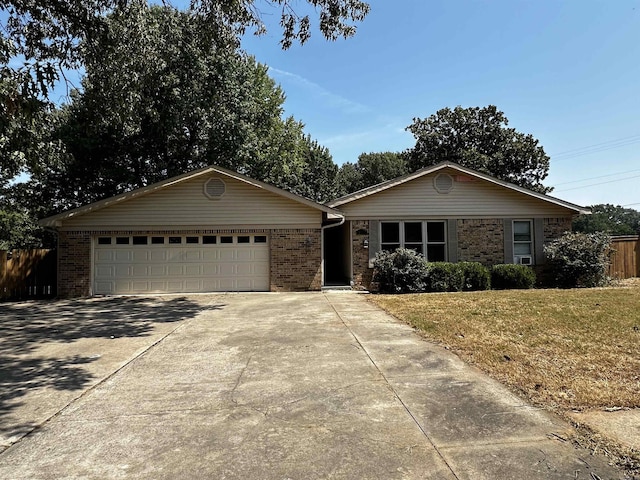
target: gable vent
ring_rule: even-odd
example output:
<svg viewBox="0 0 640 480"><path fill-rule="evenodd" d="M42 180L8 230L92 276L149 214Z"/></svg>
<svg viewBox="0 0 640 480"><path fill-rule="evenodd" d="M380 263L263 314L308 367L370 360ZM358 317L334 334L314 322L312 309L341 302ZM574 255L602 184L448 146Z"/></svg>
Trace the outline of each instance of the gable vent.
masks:
<svg viewBox="0 0 640 480"><path fill-rule="evenodd" d="M219 178L211 178L205 183L204 188L204 193L208 198L216 200L221 198L224 194L226 190L226 186L223 180Z"/></svg>
<svg viewBox="0 0 640 480"><path fill-rule="evenodd" d="M452 177L448 174L441 173L434 178L434 187L437 192L443 194L449 193L453 188L454 182Z"/></svg>

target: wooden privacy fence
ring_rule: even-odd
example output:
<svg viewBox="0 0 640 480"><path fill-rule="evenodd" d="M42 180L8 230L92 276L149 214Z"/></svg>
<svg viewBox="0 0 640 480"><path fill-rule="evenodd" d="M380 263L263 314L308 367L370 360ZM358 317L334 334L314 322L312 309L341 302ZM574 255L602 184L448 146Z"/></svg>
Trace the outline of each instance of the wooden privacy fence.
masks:
<svg viewBox="0 0 640 480"><path fill-rule="evenodd" d="M8 251L0 250L0 299L5 300L12 299L41 298L52 297L56 295L56 283L57 263L55 250L39 249L19 250Z"/></svg>
<svg viewBox="0 0 640 480"><path fill-rule="evenodd" d="M614 251L611 257L611 261L609 269L609 275L615 278L622 279L636 277L640 277L640 236L633 235L631 236L622 236L612 237L611 247Z"/></svg>

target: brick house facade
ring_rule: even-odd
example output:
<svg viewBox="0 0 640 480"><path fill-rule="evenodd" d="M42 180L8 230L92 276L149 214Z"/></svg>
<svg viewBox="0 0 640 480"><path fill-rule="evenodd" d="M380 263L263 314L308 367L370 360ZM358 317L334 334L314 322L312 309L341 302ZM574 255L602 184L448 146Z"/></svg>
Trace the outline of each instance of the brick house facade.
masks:
<svg viewBox="0 0 640 480"><path fill-rule="evenodd" d="M377 251L397 245L416 249L428 255L438 252L436 261L476 261L488 266L500 263L520 262L523 248L531 250L523 255L541 269L544 243L570 229L572 217L587 211L581 207L516 186L447 162L369 188L322 205L234 172L217 167L208 167L42 220L40 225L58 230L58 293L62 298L98 294L181 293L204 291L285 291L318 290L324 285L350 284L356 288L371 288L373 277L372 261ZM517 244L514 234L515 227L528 229L529 245ZM383 238L390 227L392 223L396 239Z"/></svg>
<svg viewBox="0 0 640 480"><path fill-rule="evenodd" d="M457 228L457 261L478 262L488 267L498 264L505 263L504 240L504 220L499 218L491 219L455 219ZM351 228L353 255L353 286L358 289L376 289L375 284L372 284L374 269L370 267L370 257L369 248L363 245L370 245L370 220L353 220L351 224ZM571 218L561 217L543 218L544 232L544 244L559 237L565 232L571 230ZM538 264L534 267L538 276L545 276L544 263L538 260Z"/></svg>

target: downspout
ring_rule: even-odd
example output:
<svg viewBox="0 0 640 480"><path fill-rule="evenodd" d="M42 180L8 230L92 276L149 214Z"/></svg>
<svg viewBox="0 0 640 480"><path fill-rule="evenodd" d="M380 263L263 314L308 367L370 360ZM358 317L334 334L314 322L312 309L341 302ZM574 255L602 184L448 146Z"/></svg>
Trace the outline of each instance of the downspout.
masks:
<svg viewBox="0 0 640 480"><path fill-rule="evenodd" d="M341 226L345 223L346 219L344 215L343 215L340 222L332 224L321 226L321 269L322 283L321 287L324 287L326 279L325 278L325 250L324 246L325 240L325 236L324 234L327 229Z"/></svg>

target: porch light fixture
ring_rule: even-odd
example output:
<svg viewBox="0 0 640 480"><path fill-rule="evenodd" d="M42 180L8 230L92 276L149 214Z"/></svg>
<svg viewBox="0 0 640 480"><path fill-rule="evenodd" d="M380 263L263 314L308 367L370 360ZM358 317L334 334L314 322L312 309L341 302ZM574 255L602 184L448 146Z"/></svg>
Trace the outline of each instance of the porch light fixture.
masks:
<svg viewBox="0 0 640 480"><path fill-rule="evenodd" d="M366 249L370 248L369 247L369 243L368 239L364 239L363 242L363 247Z"/></svg>

